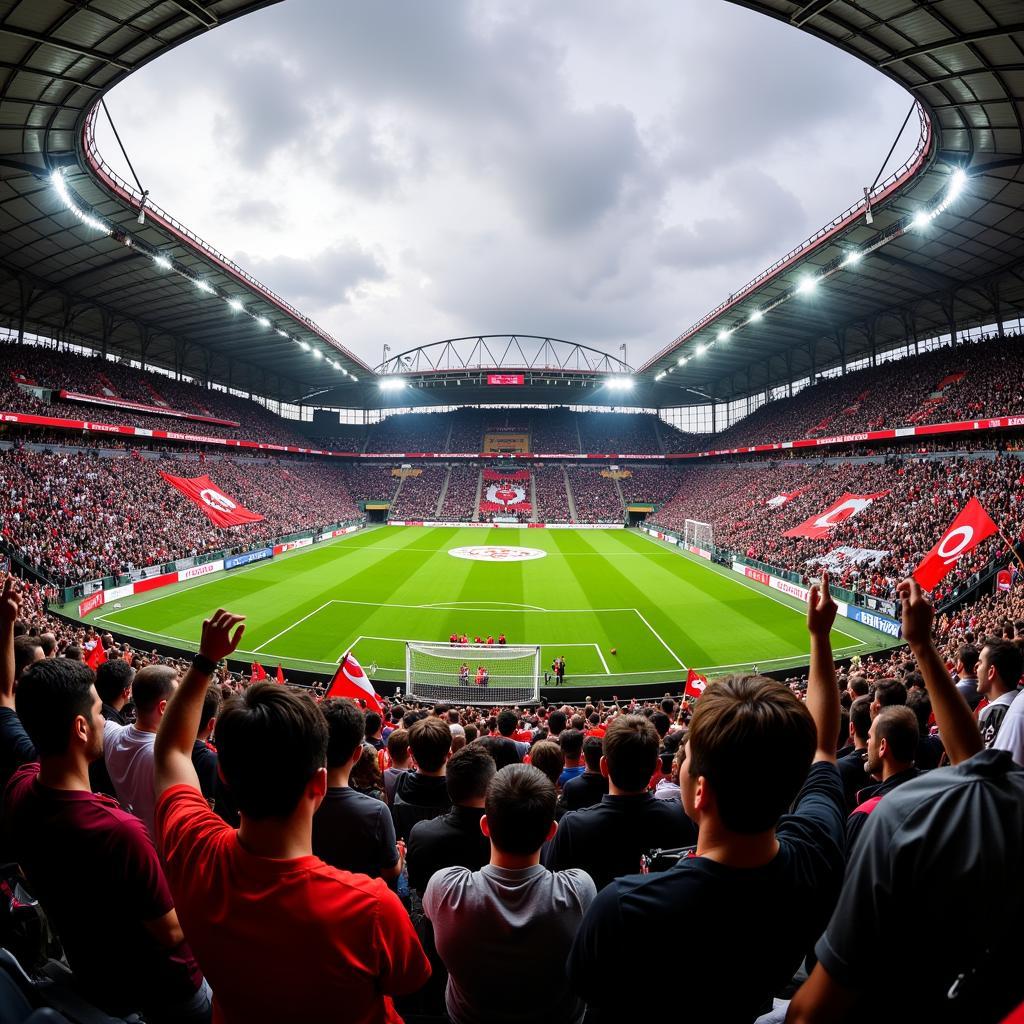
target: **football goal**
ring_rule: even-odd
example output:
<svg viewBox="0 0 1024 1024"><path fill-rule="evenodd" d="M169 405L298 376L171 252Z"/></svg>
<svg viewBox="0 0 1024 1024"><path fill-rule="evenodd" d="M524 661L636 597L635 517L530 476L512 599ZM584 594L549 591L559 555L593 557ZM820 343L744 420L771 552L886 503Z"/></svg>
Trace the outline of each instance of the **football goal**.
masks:
<svg viewBox="0 0 1024 1024"><path fill-rule="evenodd" d="M684 521L684 545L690 545L710 551L713 546L713 529L712 524L689 519Z"/></svg>
<svg viewBox="0 0 1024 1024"><path fill-rule="evenodd" d="M524 645L451 644L410 641L406 643L406 694L414 699L461 704L520 704L539 701L540 646Z"/></svg>

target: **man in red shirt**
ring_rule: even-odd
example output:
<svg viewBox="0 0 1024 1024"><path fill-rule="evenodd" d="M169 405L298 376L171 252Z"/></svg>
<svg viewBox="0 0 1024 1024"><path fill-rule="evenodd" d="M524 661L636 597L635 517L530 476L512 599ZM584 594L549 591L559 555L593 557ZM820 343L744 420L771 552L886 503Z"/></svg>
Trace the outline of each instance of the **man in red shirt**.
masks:
<svg viewBox="0 0 1024 1024"><path fill-rule="evenodd" d="M312 854L312 820L327 790L326 756L328 732L322 713L309 697L273 684L259 683L225 702L217 724L219 769L241 815L237 833L211 811L201 794L190 754L201 714L204 693L218 661L234 652L243 634L242 618L219 609L203 626L200 649L160 724L155 750L157 840L185 930L214 990L214 1022L258 1024L292 1020L312 1024L340 1019L368 1024L399 1024L391 997L414 992L430 977L430 967L405 910L383 881L334 869Z"/></svg>

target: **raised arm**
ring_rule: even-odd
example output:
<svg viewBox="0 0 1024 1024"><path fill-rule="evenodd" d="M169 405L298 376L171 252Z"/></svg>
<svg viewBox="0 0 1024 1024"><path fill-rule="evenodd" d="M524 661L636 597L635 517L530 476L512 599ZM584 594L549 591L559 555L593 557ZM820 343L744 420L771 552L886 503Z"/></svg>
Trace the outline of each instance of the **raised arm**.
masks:
<svg viewBox="0 0 1024 1024"><path fill-rule="evenodd" d="M205 693L218 661L230 655L237 647L244 632L243 617L219 608L203 625L199 652L169 704L160 724L154 748L155 770L155 786L157 797L173 785L184 784L200 789L199 781L191 759L192 749L198 733Z"/></svg>
<svg viewBox="0 0 1024 1024"><path fill-rule="evenodd" d="M6 576L0 589L0 707L14 708L15 663L14 644L14 625L20 614L22 601L19 583L14 576Z"/></svg>
<svg viewBox="0 0 1024 1024"><path fill-rule="evenodd" d="M983 742L976 722L964 697L955 685L932 640L933 606L925 596L918 582L911 578L900 583L897 589L902 605L902 633L916 660L927 690L943 744L952 764L958 764L983 749Z"/></svg>
<svg viewBox="0 0 1024 1024"><path fill-rule="evenodd" d="M837 613L837 607L830 593L828 572L823 572L820 583L810 586L808 598L807 624L810 635L810 663L806 705L814 720L817 732L817 747L814 760L835 762L836 748L840 717L840 699L831 645L830 632Z"/></svg>

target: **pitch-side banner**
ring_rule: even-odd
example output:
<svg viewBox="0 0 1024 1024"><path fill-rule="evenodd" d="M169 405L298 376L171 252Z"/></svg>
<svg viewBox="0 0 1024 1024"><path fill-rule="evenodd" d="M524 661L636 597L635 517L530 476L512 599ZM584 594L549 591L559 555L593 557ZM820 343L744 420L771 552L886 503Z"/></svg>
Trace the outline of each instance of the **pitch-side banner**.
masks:
<svg viewBox="0 0 1024 1024"><path fill-rule="evenodd" d="M967 554L981 542L997 532L998 528L978 500L972 497L968 503L914 571L913 576L923 589L930 591L953 569L963 555Z"/></svg>
<svg viewBox="0 0 1024 1024"><path fill-rule="evenodd" d="M815 539L827 537L833 528L839 524L858 515L874 501L891 493L887 491L868 495L845 494L831 506L819 514L811 517L796 527L784 533L784 537L804 537Z"/></svg>
<svg viewBox="0 0 1024 1024"><path fill-rule="evenodd" d="M180 478L161 472L161 476L171 485L180 491L187 497L218 527L230 527L262 521L265 517L242 506L226 495L206 476L191 478Z"/></svg>

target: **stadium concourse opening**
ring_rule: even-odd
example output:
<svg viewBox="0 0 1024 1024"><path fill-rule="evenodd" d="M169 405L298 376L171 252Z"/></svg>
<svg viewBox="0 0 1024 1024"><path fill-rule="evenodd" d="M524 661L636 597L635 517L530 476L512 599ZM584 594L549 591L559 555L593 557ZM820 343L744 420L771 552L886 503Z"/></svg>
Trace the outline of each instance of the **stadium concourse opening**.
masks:
<svg viewBox="0 0 1024 1024"><path fill-rule="evenodd" d="M358 354L161 207L144 187L105 103L114 86L180 44L219 47L161 98L168 117L183 103L198 165L197 96L239 142L268 174L302 169L276 150L282 123L302 120L269 56L304 66L308 56L285 31L263 38L257 71L229 47L226 21L254 24L275 7L258 0L6 0L0 7L0 864L0 1021L274 1024L336 1020L421 1024L649 1021L839 1021L1020 1022L1023 1011L1017 933L1024 904L1024 343L1024 30L1018 4L964 0L743 0L835 61L839 50L906 89L908 157L857 190L857 201L701 317L654 354L647 335L593 344L519 333L448 338L371 358ZM597 291L619 292L602 268L599 290L559 247L570 234L632 272L639 210L659 204L641 144L645 127L625 106L561 112L544 73L559 57L551 39L536 49L512 16L516 53L491 48L484 63L433 35L457 24L411 6L379 35L452 59L425 63L430 79L498 124L505 95L526 124L521 75L543 84L545 148L477 134L504 162L494 177L529 200L502 232L502 258L531 220L547 217L544 245L571 269L581 332L603 320ZM349 213L321 204L314 216L352 234L332 255L251 259L311 302L325 292L354 335L370 323L363 286L393 296L398 279ZM334 175L361 179L360 203L379 202L391 155L428 170L430 150L401 152L402 105L389 92L387 133L367 95L335 137L313 118ZM692 247L711 263L728 224L714 208L690 232L658 234L658 273L680 297ZM745 54L743 69L721 64L734 87L770 47L775 69L793 62L751 11L736 11L758 38L722 38L708 52ZM572 220L589 198L615 194L630 208L629 246L609 245ZM227 70L244 71L260 124L224 114L201 90ZM286 216L235 181L216 192L270 230ZM658 961L685 925L686 985L665 985ZM544 315L545 251L533 248L525 286ZM365 52L341 61L335 37L325 47L345 72L399 66ZM795 136L798 117L786 107L762 116L761 134ZM459 188L446 222L472 223L471 196ZM898 947L900 984L884 985L878 958ZM781 189L757 205L802 208L805 193ZM130 181L99 151L108 125ZM445 283L412 271L420 293L451 295ZM756 125L738 124L745 159L755 160ZM514 181L514 150L527 151L534 178ZM412 119L439 131L421 89ZM382 13L337 20L351 36ZM485 63L506 73L492 92L481 79ZM813 154L801 152L800 189L814 176ZM504 38L505 18L487 21L489 47ZM477 267L454 262L467 292ZM337 160L357 140L363 164ZM748 245L776 234L765 220ZM694 60L688 83L712 73ZM591 143L572 146L577 121Z"/></svg>

